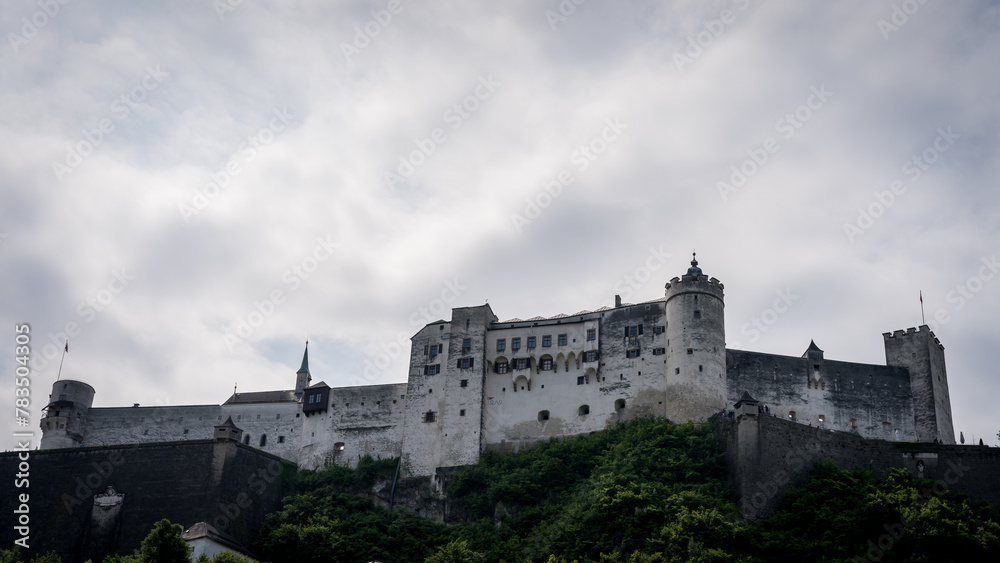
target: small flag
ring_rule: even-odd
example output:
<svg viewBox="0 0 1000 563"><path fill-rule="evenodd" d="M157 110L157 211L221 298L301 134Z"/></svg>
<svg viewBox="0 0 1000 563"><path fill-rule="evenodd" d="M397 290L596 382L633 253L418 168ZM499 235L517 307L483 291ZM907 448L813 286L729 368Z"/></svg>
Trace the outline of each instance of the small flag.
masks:
<svg viewBox="0 0 1000 563"><path fill-rule="evenodd" d="M64 352L68 353L68 339L65 344L64 351Z"/></svg>
<svg viewBox="0 0 1000 563"><path fill-rule="evenodd" d="M920 303L923 304L922 294L922 290L921 290L919 295Z"/></svg>

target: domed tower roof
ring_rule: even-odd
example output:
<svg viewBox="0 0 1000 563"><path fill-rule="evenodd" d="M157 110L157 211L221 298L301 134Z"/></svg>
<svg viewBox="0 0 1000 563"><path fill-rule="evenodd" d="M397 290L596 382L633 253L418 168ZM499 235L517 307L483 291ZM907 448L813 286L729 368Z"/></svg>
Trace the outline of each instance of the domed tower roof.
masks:
<svg viewBox="0 0 1000 563"><path fill-rule="evenodd" d="M695 276L699 276L704 275L702 271L698 266L698 262L696 259L696 254L697 253L693 252L693 258L691 262L691 266L688 270L687 275Z"/></svg>

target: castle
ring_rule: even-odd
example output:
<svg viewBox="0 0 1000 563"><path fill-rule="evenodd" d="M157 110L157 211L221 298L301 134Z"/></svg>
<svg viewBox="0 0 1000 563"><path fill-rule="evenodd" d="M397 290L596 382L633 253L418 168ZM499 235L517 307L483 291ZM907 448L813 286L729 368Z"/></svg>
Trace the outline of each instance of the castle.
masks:
<svg viewBox="0 0 1000 563"><path fill-rule="evenodd" d="M235 393L221 405L92 408L95 390L83 381L57 380L42 419L42 449L208 439L229 420L243 431L243 442L311 469L329 464L355 464L362 455L403 458L412 476L434 476L442 469L475 463L484 449L514 451L534 441L598 431L618 421L646 415L663 416L675 421L702 420L732 407L749 393L769 415L880 440L955 444L943 347L927 326L883 334L887 365L863 364L824 359L824 352L811 341L801 358L725 348L723 283L704 274L694 259L686 274L666 284L664 298L637 304L620 303L570 315L500 321L488 305L454 308L450 319L429 323L412 337L407 383L333 388L322 382L313 384L308 364L308 343L292 390Z"/></svg>

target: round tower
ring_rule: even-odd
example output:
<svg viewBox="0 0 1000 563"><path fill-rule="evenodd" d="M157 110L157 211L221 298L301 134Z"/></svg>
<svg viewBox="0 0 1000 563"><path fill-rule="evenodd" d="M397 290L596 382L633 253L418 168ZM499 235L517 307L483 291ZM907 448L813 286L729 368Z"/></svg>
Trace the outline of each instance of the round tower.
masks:
<svg viewBox="0 0 1000 563"><path fill-rule="evenodd" d="M95 390L88 384L72 380L58 380L53 385L50 400L41 420L42 437L40 443L40 449L52 449L78 447L82 445L89 409L92 407Z"/></svg>
<svg viewBox="0 0 1000 563"><path fill-rule="evenodd" d="M665 285L666 335L667 339L665 416L675 422L704 420L725 408L727 392L723 284L714 278L710 278L702 273L695 256L686 275L673 279Z"/></svg>

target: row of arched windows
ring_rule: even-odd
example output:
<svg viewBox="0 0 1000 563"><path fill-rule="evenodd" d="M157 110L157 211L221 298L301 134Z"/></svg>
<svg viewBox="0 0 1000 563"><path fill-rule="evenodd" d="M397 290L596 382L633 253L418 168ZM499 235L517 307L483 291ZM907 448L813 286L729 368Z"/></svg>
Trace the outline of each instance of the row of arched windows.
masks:
<svg viewBox="0 0 1000 563"><path fill-rule="evenodd" d="M544 422L550 419L550 412L547 410L543 410L538 413L537 418L539 422ZM585 404L578 407L578 416L585 416L590 414L590 405ZM626 405L625 399L617 399L614 404L615 410L618 411L625 409Z"/></svg>

